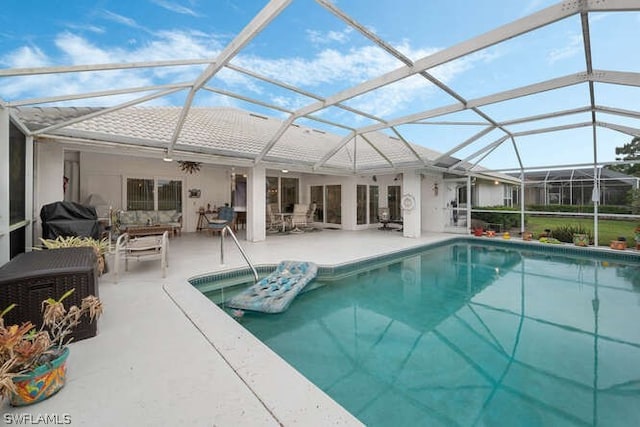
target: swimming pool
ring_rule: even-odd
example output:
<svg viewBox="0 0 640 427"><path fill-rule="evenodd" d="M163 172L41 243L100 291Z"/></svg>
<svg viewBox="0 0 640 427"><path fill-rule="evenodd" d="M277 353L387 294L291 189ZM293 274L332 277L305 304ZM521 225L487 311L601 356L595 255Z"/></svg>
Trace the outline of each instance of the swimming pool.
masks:
<svg viewBox="0 0 640 427"><path fill-rule="evenodd" d="M367 425L636 425L640 415L640 270L636 260L621 258L593 259L559 251L548 252L536 247L479 244L467 241L435 247L400 259L383 259L379 264L340 272L338 281L319 275L318 288L298 296L287 312L279 315L246 314L239 321L262 341Z"/></svg>

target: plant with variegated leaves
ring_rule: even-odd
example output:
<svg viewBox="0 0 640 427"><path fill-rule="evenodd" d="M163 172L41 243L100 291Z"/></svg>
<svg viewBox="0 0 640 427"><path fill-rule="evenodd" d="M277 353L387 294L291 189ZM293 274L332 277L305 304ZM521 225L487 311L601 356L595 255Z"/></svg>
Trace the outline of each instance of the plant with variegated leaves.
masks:
<svg viewBox="0 0 640 427"><path fill-rule="evenodd" d="M30 322L25 322L20 325L5 325L4 316L14 308L17 304L12 304L0 313L0 399L9 397L11 393L15 392L14 377L28 372L59 357L73 338L68 337L79 324L83 316L87 315L91 323L100 316L103 310L101 301L96 296L88 296L82 299L80 306L73 305L67 310L62 302L73 293L75 289L71 289L58 299L48 298L42 302L43 324L39 330Z"/></svg>

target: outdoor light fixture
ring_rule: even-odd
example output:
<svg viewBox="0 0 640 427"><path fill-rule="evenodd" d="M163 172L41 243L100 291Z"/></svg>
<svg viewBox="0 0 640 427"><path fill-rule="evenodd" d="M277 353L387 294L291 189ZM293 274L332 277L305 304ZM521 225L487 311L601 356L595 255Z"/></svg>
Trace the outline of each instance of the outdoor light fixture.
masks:
<svg viewBox="0 0 640 427"><path fill-rule="evenodd" d="M286 169L282 169L282 173L288 173L288 170Z"/></svg>
<svg viewBox="0 0 640 427"><path fill-rule="evenodd" d="M171 162L174 160L169 156L168 149L166 149L165 148L164 153L163 161L167 162Z"/></svg>

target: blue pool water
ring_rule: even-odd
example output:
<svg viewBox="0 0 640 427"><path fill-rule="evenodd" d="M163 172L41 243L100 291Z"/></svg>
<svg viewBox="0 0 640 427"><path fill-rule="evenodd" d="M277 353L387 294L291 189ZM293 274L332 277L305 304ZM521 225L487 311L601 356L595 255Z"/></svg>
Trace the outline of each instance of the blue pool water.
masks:
<svg viewBox="0 0 640 427"><path fill-rule="evenodd" d="M257 337L368 426L634 426L640 424L640 267L637 262L588 259L564 254L467 243L434 247L416 255L382 262L377 266L343 275L336 280L320 277L316 281L322 286L298 296L287 312L277 315L246 313L239 321Z"/></svg>

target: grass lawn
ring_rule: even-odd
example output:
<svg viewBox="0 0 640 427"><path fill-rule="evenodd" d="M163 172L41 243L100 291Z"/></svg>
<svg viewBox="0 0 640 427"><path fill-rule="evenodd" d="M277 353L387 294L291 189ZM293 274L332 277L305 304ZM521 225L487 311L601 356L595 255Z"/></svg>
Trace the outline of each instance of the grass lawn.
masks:
<svg viewBox="0 0 640 427"><path fill-rule="evenodd" d="M598 240L600 246L608 246L611 240L616 240L620 236L626 237L627 241L627 245L631 247L635 246L634 235L634 229L639 224L637 221L623 220L600 219L598 223L599 233ZM567 225L582 226L588 229L593 233L594 226L592 218L569 218L537 216L527 215L526 231L532 231L535 239L546 229L553 229Z"/></svg>

